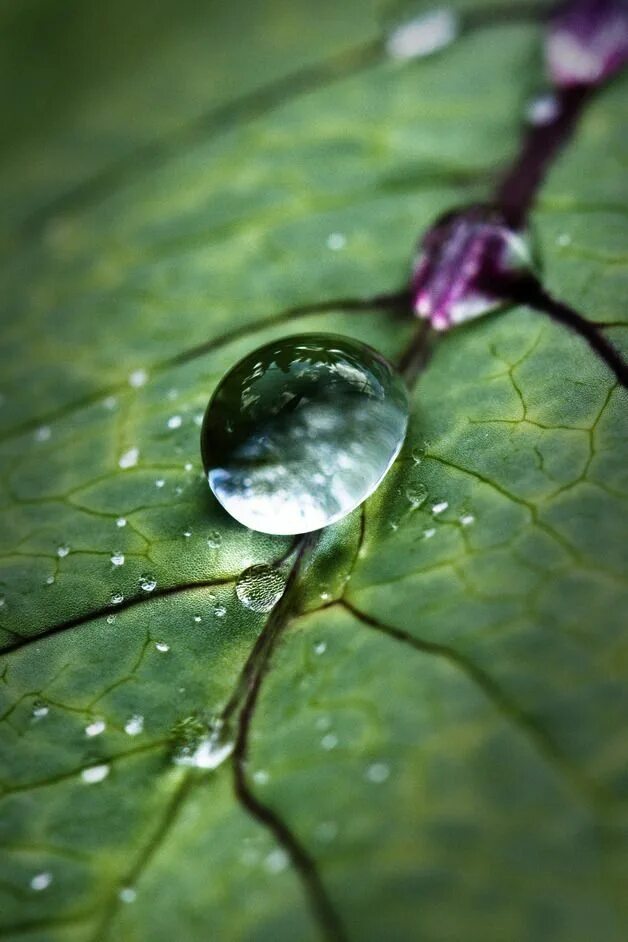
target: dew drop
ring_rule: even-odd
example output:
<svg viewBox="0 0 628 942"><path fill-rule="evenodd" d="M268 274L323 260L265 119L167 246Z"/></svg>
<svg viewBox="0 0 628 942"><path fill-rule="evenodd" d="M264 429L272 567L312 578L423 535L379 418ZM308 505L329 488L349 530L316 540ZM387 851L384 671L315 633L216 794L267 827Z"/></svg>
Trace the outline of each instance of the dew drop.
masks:
<svg viewBox="0 0 628 942"><path fill-rule="evenodd" d="M443 513L447 509L449 505L447 501L442 501L435 503L432 507L432 513L436 515Z"/></svg>
<svg viewBox="0 0 628 942"><path fill-rule="evenodd" d="M253 774L252 778L255 783L259 785L264 785L268 783L270 779L269 773L264 770L256 770Z"/></svg>
<svg viewBox="0 0 628 942"><path fill-rule="evenodd" d="M165 484L165 480L162 478L158 479L156 479L155 484L155 486L159 489L163 488Z"/></svg>
<svg viewBox="0 0 628 942"><path fill-rule="evenodd" d="M201 435L201 450L209 485L222 506L242 524L262 532L280 534L303 533L322 528L346 516L377 488L402 446L407 427L408 399L402 380L383 357L359 342L329 334L306 334L265 345L243 359L224 377L207 407Z"/></svg>
<svg viewBox="0 0 628 942"><path fill-rule="evenodd" d="M191 537L192 536L192 532L190 529L186 529L188 530L183 531L183 535L186 539Z"/></svg>
<svg viewBox="0 0 628 942"><path fill-rule="evenodd" d="M148 574L144 574L140 576L139 585L142 590L147 593L154 591L157 585L157 581L152 575Z"/></svg>
<svg viewBox="0 0 628 942"><path fill-rule="evenodd" d="M134 388L140 388L145 385L148 380L148 374L146 370L140 368L131 372L128 379L129 385Z"/></svg>
<svg viewBox="0 0 628 942"><path fill-rule="evenodd" d="M193 470L193 466L192 462L186 462L184 465L184 469L186 472L190 472Z"/></svg>
<svg viewBox="0 0 628 942"><path fill-rule="evenodd" d="M136 900L137 896L137 892L134 888L130 887L124 887L119 890L118 896L121 902L128 904L132 903Z"/></svg>
<svg viewBox="0 0 628 942"><path fill-rule="evenodd" d="M167 421L167 427L172 430L180 428L182 424L182 417L179 415L172 415Z"/></svg>
<svg viewBox="0 0 628 942"><path fill-rule="evenodd" d="M245 607L254 612L270 612L282 596L285 588L286 582L285 578L281 571L275 568L262 564L252 566L245 570L239 577L236 583L236 593L239 600Z"/></svg>
<svg viewBox="0 0 628 942"><path fill-rule="evenodd" d="M170 648L168 644L164 642L155 642L155 647L158 652L162 653L166 653L170 651Z"/></svg>
<svg viewBox="0 0 628 942"><path fill-rule="evenodd" d="M34 440L39 443L43 443L51 439L51 431L50 427L46 426L41 426L35 431L34 436Z"/></svg>
<svg viewBox="0 0 628 942"><path fill-rule="evenodd" d="M110 771L110 766L107 764L100 764L83 769L81 773L81 779L87 784L94 784L102 782L108 775Z"/></svg>
<svg viewBox="0 0 628 942"><path fill-rule="evenodd" d="M391 57L398 60L405 60L427 56L449 45L457 38L459 31L458 19L454 11L444 8L439 8L425 13L398 25L390 34L386 43L386 50Z"/></svg>
<svg viewBox="0 0 628 942"><path fill-rule="evenodd" d="M105 731L106 727L105 721L101 719L97 719L88 724L85 728L85 735L90 738L92 738L101 734Z"/></svg>
<svg viewBox="0 0 628 942"><path fill-rule="evenodd" d="M114 396L109 396L104 399L102 403L103 407L109 411L113 411L117 405L117 398Z"/></svg>
<svg viewBox="0 0 628 942"><path fill-rule="evenodd" d="M33 707L32 711L32 715L34 719L41 719L45 717L49 714L49 708L46 704L41 701L36 701Z"/></svg>
<svg viewBox="0 0 628 942"><path fill-rule="evenodd" d="M413 448L411 452L411 456L414 463L418 466L422 461L425 454L425 447L422 445L418 445Z"/></svg>
<svg viewBox="0 0 628 942"><path fill-rule="evenodd" d="M267 855L264 861L265 868L272 874L277 874L283 871L287 868L289 861L288 855L283 849L277 848Z"/></svg>
<svg viewBox="0 0 628 942"><path fill-rule="evenodd" d="M125 470L136 466L139 459L139 449L136 447L131 447L121 455L118 461L118 465L121 469Z"/></svg>
<svg viewBox="0 0 628 942"><path fill-rule="evenodd" d="M197 615L193 616L193 621L198 624L202 620L200 615Z"/></svg>
<svg viewBox="0 0 628 942"><path fill-rule="evenodd" d="M544 126L549 124L556 120L560 111L560 106L557 97L553 94L545 94L534 99L529 103L526 109L526 117L529 123L535 126Z"/></svg>
<svg viewBox="0 0 628 942"><path fill-rule="evenodd" d="M333 251L339 251L345 248L346 244L346 237L341 233L334 232L329 235L326 242L328 248Z"/></svg>
<svg viewBox="0 0 628 942"><path fill-rule="evenodd" d="M70 547L67 545L62 545L57 548L57 555L59 558L63 558L67 557L70 551Z"/></svg>
<svg viewBox="0 0 628 942"><path fill-rule="evenodd" d="M0 596L0 608L4 608L6 604L6 599L4 596Z"/></svg>
<svg viewBox="0 0 628 942"><path fill-rule="evenodd" d="M338 738L334 733L329 733L324 736L321 740L321 744L322 748L326 751L330 751L336 748L338 744Z"/></svg>
<svg viewBox="0 0 628 942"><path fill-rule="evenodd" d="M127 519L124 517L118 517L116 521L116 525L117 527L122 528L126 526L127 524Z"/></svg>
<svg viewBox="0 0 628 942"><path fill-rule="evenodd" d="M415 483L417 484L412 484L407 487L405 493L407 499L413 508L418 508L426 501L428 494L427 487L421 483Z"/></svg>
<svg viewBox="0 0 628 942"><path fill-rule="evenodd" d="M425 539L429 539L433 537L436 533L436 529L434 528L428 528L423 531L423 536Z"/></svg>
<svg viewBox="0 0 628 942"><path fill-rule="evenodd" d="M111 597L111 604L116 605L121 604L124 600L124 595L121 593L114 593Z"/></svg>
<svg viewBox="0 0 628 942"><path fill-rule="evenodd" d="M390 775L390 767L386 764L379 761L368 766L365 776L367 780L375 784L380 784L386 781Z"/></svg>
<svg viewBox="0 0 628 942"><path fill-rule="evenodd" d="M124 726L124 730L127 735L136 736L142 733L144 728L144 717L139 714L135 714L128 719Z"/></svg>
<svg viewBox="0 0 628 942"><path fill-rule="evenodd" d="M185 738L176 751L173 760L175 764L207 770L214 770L223 763L233 751L235 743L225 736L224 723L220 720L216 720L210 727L208 733L206 728L202 735L199 735L198 722L192 721L183 731Z"/></svg>
<svg viewBox="0 0 628 942"><path fill-rule="evenodd" d="M116 616L113 614L109 614L106 619L106 623L110 625L114 623L116 620Z"/></svg>
<svg viewBox="0 0 628 942"><path fill-rule="evenodd" d="M313 647L314 653L319 656L325 653L327 646L326 642L322 641L314 644Z"/></svg>
<svg viewBox="0 0 628 942"><path fill-rule="evenodd" d="M211 531L207 539L207 544L210 549L217 549L221 546L222 540L221 534L217 531Z"/></svg>
<svg viewBox="0 0 628 942"><path fill-rule="evenodd" d="M125 557L123 553L119 552L114 552L111 557L111 562L114 567L119 567L123 565L125 561Z"/></svg>
<svg viewBox="0 0 628 942"><path fill-rule="evenodd" d="M215 606L214 611L214 615L218 618L223 618L226 614L226 607L221 604Z"/></svg>
<svg viewBox="0 0 628 942"><path fill-rule="evenodd" d="M49 887L53 880L52 874L48 871L44 871L33 876L30 882L31 888L36 891L41 891Z"/></svg>
<svg viewBox="0 0 628 942"><path fill-rule="evenodd" d="M474 523L475 519L474 515L470 513L462 514L459 519L462 526L468 526Z"/></svg>
<svg viewBox="0 0 628 942"><path fill-rule="evenodd" d="M46 585L50 585L54 584L56 580L54 575L51 575L46 578L45 583Z"/></svg>

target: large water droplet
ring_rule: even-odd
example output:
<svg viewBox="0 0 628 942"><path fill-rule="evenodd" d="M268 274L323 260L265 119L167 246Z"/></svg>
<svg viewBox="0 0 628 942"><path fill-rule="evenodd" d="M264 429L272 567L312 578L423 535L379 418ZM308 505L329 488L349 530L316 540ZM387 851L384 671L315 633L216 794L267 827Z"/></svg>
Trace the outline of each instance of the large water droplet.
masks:
<svg viewBox="0 0 628 942"><path fill-rule="evenodd" d="M202 730L200 722L191 717L190 721L184 721L180 729L181 739L173 758L175 764L185 766L208 770L214 770L227 759L234 749L234 743L226 734L222 719L215 720Z"/></svg>
<svg viewBox="0 0 628 942"><path fill-rule="evenodd" d="M222 379L205 413L201 436L201 451L210 487L224 508L241 523L263 533L294 534L320 529L347 515L375 490L401 448L407 430L408 400L402 380L382 356L357 341L326 334L307 334L271 343L246 356Z"/></svg>
<svg viewBox="0 0 628 942"><path fill-rule="evenodd" d="M252 566L244 571L239 577L236 584L236 593L241 603L247 608L255 612L268 612L276 605L284 592L286 581L284 576L280 570L263 564Z"/></svg>

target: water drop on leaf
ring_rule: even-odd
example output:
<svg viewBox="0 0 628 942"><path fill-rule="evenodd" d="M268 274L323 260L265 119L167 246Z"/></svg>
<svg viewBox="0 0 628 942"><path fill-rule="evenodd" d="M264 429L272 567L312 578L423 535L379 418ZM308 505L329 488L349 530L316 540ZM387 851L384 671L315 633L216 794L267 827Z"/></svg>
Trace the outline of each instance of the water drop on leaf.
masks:
<svg viewBox="0 0 628 942"><path fill-rule="evenodd" d="M285 578L280 570L263 564L249 567L239 577L236 584L236 594L241 603L247 608L255 612L268 612L277 604L285 589Z"/></svg>
<svg viewBox="0 0 628 942"><path fill-rule="evenodd" d="M317 530L346 516L376 489L400 450L407 429L408 401L404 384L388 362L375 351L356 341L327 334L306 334L268 344L245 357L223 378L207 408L201 434L201 450L209 485L222 506L241 523L263 533L294 534Z"/></svg>
<svg viewBox="0 0 628 942"><path fill-rule="evenodd" d="M157 583L155 578L149 574L144 574L140 576L139 583L140 588L147 593L153 592L156 587Z"/></svg>

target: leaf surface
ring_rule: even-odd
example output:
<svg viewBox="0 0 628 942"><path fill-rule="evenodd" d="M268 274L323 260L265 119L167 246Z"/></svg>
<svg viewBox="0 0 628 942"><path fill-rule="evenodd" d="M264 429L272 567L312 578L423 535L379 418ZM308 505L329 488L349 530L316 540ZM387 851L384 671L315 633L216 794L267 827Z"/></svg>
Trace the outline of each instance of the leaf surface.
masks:
<svg viewBox="0 0 628 942"><path fill-rule="evenodd" d="M540 25L530 16L494 22L472 3L473 25L438 56L402 63L385 56L381 9L369 4L248 3L246 9L166 3L155 17L149 4L59 7L41 0L2 13L3 70L18 80L19 94L5 105L9 141L2 159L4 337L0 420L2 597L0 909L4 937L42 940L151 939L316 939L332 932L316 904L315 874L348 939L502 940L624 940L627 778L623 524L626 503L625 394L582 340L527 308L511 309L440 338L415 388L409 439L387 480L361 511L326 531L301 574L295 604L263 679L251 721L246 776L249 788L307 854L309 872L293 867L289 848L234 790L234 755L211 771L174 764L177 743L228 705L270 617L244 609L234 592L237 575L250 564L286 559L292 541L253 533L232 522L209 496L198 454L198 421L217 380L239 357L264 341L302 330L329 330L360 338L396 359L416 328L379 310L292 312L295 307L396 290L405 282L415 239L442 211L488 195L500 167L516 152L523 106L541 84ZM546 285L626 346L625 79L598 94L543 189L533 219ZM103 765L107 776L90 784L81 773ZM31 879L50 873L50 886L34 891Z"/></svg>

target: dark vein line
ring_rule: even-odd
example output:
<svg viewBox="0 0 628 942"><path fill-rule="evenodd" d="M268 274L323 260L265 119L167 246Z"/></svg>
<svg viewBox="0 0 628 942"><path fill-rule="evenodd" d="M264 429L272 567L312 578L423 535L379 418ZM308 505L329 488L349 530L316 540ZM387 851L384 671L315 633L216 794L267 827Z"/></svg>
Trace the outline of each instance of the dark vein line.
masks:
<svg viewBox="0 0 628 942"><path fill-rule="evenodd" d="M57 928L71 927L81 923L87 922L94 915L95 911L93 908L64 916L56 917L48 915L37 918L28 919L19 923L3 925L0 929L0 937L31 933L41 929L49 935L50 929Z"/></svg>
<svg viewBox="0 0 628 942"><path fill-rule="evenodd" d="M379 39L362 43L318 63L308 66L211 109L181 126L169 135L141 145L89 179L63 194L27 218L20 227L18 235L24 238L36 233L50 217L80 208L84 204L97 202L110 192L134 179L149 166L159 166L187 148L200 143L208 136L223 133L247 121L251 121L299 97L357 73L376 63L383 53Z"/></svg>
<svg viewBox="0 0 628 942"><path fill-rule="evenodd" d="M199 590L233 583L237 577L233 576L220 579L186 583L163 588L147 594L130 598L117 605L111 604L98 610L63 621L28 637L22 637L20 641L4 647L0 652L0 657L32 645L51 637L61 634L108 615L130 610L153 600L183 593L189 591Z"/></svg>
<svg viewBox="0 0 628 942"><path fill-rule="evenodd" d="M332 299L293 306L258 322L241 325L207 341L184 350L146 367L148 374L152 376L206 355L232 343L294 319L335 311L367 311L377 309L403 312L409 302L409 292L403 291L379 294L372 297ZM11 427L0 435L0 443L33 431L43 425L51 424L72 414L76 411L99 403L108 396L129 390L127 378L102 387L72 402Z"/></svg>
<svg viewBox="0 0 628 942"><path fill-rule="evenodd" d="M185 802L193 788L198 785L200 780L194 777L191 771L187 771L183 776L181 781L175 790L157 827L127 872L116 884L115 891L111 896L106 906L101 919L92 936L93 942L106 939L120 904L119 891L124 887L135 887L141 876L164 843L174 825Z"/></svg>
<svg viewBox="0 0 628 942"><path fill-rule="evenodd" d="M427 321L421 321L409 343L398 359L397 367L411 391L413 389L420 375L426 367L433 351L434 341L434 334Z"/></svg>
<svg viewBox="0 0 628 942"><path fill-rule="evenodd" d="M247 693L238 717L238 727L233 756L234 789L237 798L247 812L271 833L288 856L302 883L312 913L326 938L335 942L343 942L346 936L339 918L328 896L314 861L287 825L275 810L260 801L250 788L246 775L246 768L250 731L262 684L277 643L287 626L294 607L296 592L304 558L317 542L320 533L304 535L282 598L268 620L265 645L258 650L254 672L247 675Z"/></svg>
<svg viewBox="0 0 628 942"><path fill-rule="evenodd" d="M168 740L155 740L113 756L108 756L95 757L85 764L79 767L38 781L8 786L4 785L0 786L0 800L17 793L30 792L58 784L68 780L75 779L84 771L94 766L105 765L112 765L141 754L164 748Z"/></svg>
<svg viewBox="0 0 628 942"><path fill-rule="evenodd" d="M553 764L559 767L569 782L573 783L581 794L594 804L598 805L609 797L604 790L584 777L580 771L574 767L555 741L533 716L523 710L510 698L490 675L451 646L421 639L406 631L381 622L357 608L345 599L337 603L349 611L357 620L378 631L423 653L435 655L452 663L470 678L503 715L509 718L517 728L521 729L541 754Z"/></svg>
<svg viewBox="0 0 628 942"><path fill-rule="evenodd" d="M594 352L614 374L619 382L624 388L628 388L628 363L617 349L607 339L602 332L603 326L589 320L565 303L555 298L535 279L527 279L513 288L513 300L526 305L556 321L581 336L589 345Z"/></svg>

